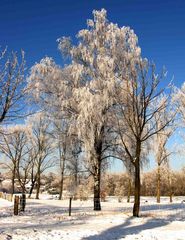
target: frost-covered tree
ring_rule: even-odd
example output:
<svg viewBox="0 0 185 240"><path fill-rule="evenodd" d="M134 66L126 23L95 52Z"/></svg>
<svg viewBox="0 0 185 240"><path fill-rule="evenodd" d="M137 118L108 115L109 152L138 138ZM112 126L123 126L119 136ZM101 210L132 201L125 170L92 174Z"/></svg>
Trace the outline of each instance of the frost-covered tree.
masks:
<svg viewBox="0 0 185 240"><path fill-rule="evenodd" d="M76 112L76 105L73 96L73 90L75 86L71 72L71 66L67 66L62 68L56 64L52 58L46 57L32 67L30 76L28 80L28 84L30 92L34 98L34 100L38 103L41 108L50 119L52 123L50 130L50 135L54 140L56 144L56 148L58 152L58 163L60 171L60 190L59 199L63 198L62 197L64 176L66 169L67 162L72 159L72 150L73 152L72 142L74 138L77 139L74 132L74 116L73 116Z"/></svg>
<svg viewBox="0 0 185 240"><path fill-rule="evenodd" d="M168 161L169 157L172 153L172 151L169 151L167 147L167 144L170 138L174 131L174 127L173 126L169 126L165 128L158 132L154 138L154 142L153 147L154 154L157 166L157 185L156 189L157 197L157 202L160 203L160 196L161 176L161 165L166 164L164 163L168 164ZM155 129L160 129L163 124L163 120L162 118L160 119L157 115L156 124L157 128ZM164 112L163 116L168 114L164 108L165 114Z"/></svg>
<svg viewBox="0 0 185 240"><path fill-rule="evenodd" d="M183 128L185 125L185 83L183 83L180 89L178 88L175 89L175 92L173 96L174 103L177 105L178 112L181 117L181 124L180 124Z"/></svg>
<svg viewBox="0 0 185 240"><path fill-rule="evenodd" d="M71 66L67 66L62 68L56 64L52 58L46 57L32 67L30 76L28 82L29 91L34 100L50 119L52 123L49 130L51 139L52 137L56 145L55 147L58 152L58 160L61 180L60 181L60 194L59 198L62 198L63 187L64 175L66 168L66 163L71 157L71 153L72 149L71 142L74 136L73 126L75 126L73 116L76 112L76 107L75 102L73 96L74 83L73 78L71 72Z"/></svg>
<svg viewBox="0 0 185 240"><path fill-rule="evenodd" d="M83 173L87 172L84 168L84 160L82 155L81 157L81 151L82 153L81 146L82 145L81 143L77 137L75 137L71 139L71 144L70 155L71 155L67 163L67 167L66 165L67 170L71 176L73 176L74 181L73 181L76 188L77 190L79 183L79 178Z"/></svg>
<svg viewBox="0 0 185 240"><path fill-rule="evenodd" d="M55 139L57 145L59 162L60 176L60 185L59 200L63 199L62 198L63 190L64 176L66 168L66 163L68 159L68 148L70 143L69 140L68 134L69 130L69 126L67 126L68 123L64 121L60 121L57 123L56 121L54 124L54 128L53 135Z"/></svg>
<svg viewBox="0 0 185 240"><path fill-rule="evenodd" d="M68 118L64 119L60 118L58 119L53 121L51 133L50 133L56 144L56 149L58 153L57 156L59 169L60 177L60 185L59 190L60 188L59 196L59 200L63 199L62 198L64 179L64 177L67 171L73 172L71 171L73 170L77 170L76 174L78 174L78 163L76 166L74 159L77 160L79 152L75 152L77 154L74 154L75 148L79 145L79 142L77 136L73 136L70 131L70 119ZM75 169L72 168L75 167Z"/></svg>
<svg viewBox="0 0 185 240"><path fill-rule="evenodd" d="M74 91L74 97L78 104L77 109L77 118L78 134L83 142L87 161L89 165L89 169L94 178L94 210L101 210L100 201L100 189L101 169L102 161L109 156L107 153L112 143L108 141L109 139L110 126L108 124L108 118L109 110L115 103L115 88L120 82L126 78L128 69L127 68L128 62L134 62L140 55L140 49L137 45L137 38L133 31L127 27L120 28L117 24L110 23L106 17L106 10L102 9L101 11L93 11L94 19L87 22L88 28L79 31L78 36L79 43L75 46L73 46L69 38L61 38L59 41L59 48L65 55L69 55L72 60L72 73L76 82L78 87Z"/></svg>
<svg viewBox="0 0 185 240"><path fill-rule="evenodd" d="M103 8L101 11L93 11L94 16L94 20L88 20L87 28L78 32L78 44L74 46L69 38L63 38L59 39L59 48L65 56L69 56L72 61L69 66L62 68L56 65L51 58L46 58L32 68L29 83L30 88L34 90L35 99L39 100L52 114L56 112L56 109L63 113L68 113L70 118L72 117L79 137L83 144L89 169L94 177L94 210L101 210L100 201L100 187L101 169L102 161L108 156L106 152L110 149L110 144L108 136L110 129L107 119L110 107L114 104L115 98L115 85L119 85L119 82L127 78L128 63L133 62L129 65L134 65L135 59L140 57L140 49L137 45L137 38L133 31L128 27L118 27L117 24L109 23L106 17L106 12Z"/></svg>

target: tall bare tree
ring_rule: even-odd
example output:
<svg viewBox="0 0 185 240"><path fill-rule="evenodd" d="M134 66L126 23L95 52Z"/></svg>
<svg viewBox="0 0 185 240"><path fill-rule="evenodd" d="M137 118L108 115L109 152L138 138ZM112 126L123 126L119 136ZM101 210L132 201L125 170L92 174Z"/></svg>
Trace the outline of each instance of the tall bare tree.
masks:
<svg viewBox="0 0 185 240"><path fill-rule="evenodd" d="M25 95L25 83L24 74L25 66L24 53L22 50L20 61L17 59L19 59L17 53L14 52L10 53L7 52L7 48L6 50L0 52L0 124L4 121L8 121L8 120L17 118L18 117L23 114L23 108L24 104L22 104L23 98Z"/></svg>
<svg viewBox="0 0 185 240"><path fill-rule="evenodd" d="M133 216L139 216L140 204L140 172L142 164L142 160L141 156L146 144L151 138L153 136L163 130L167 126L168 126L174 117L174 114L168 115L164 115L164 109L168 109L170 97L164 94L164 89L160 89L160 81L164 79L165 74L163 71L161 75L155 75L155 65L150 63L146 60L139 60L135 65L133 71L130 72L128 76L127 75L128 80L124 82L117 91L117 95L119 99L118 102L119 103L116 109L117 128L117 133L119 134L121 143L130 161L133 165L134 169L134 174L135 178L134 182L135 188L134 199ZM159 128L156 122L161 121L160 127Z"/></svg>
<svg viewBox="0 0 185 240"><path fill-rule="evenodd" d="M24 126L18 125L14 125L16 126L9 126L8 128L4 129L3 133L1 133L0 138L0 151L9 161L1 163L12 172L12 195L15 191L15 178L17 177L22 188L25 184L26 183L22 184L20 176L20 168L22 164L23 159L26 159L26 156L29 150L26 145L27 145L27 139L26 130ZM25 163L24 168L28 169L27 163ZM26 178L25 181L27 180Z"/></svg>
<svg viewBox="0 0 185 240"><path fill-rule="evenodd" d="M33 116L31 116L28 120L28 124L30 124L30 129L31 133L30 135L31 139L32 152L32 156L35 156L31 159L33 160L32 164L32 172L34 175L34 168L36 168L35 175L37 185L36 192L36 199L39 199L39 196L41 184L41 175L45 170L54 166L55 166L56 162L55 160L55 156L51 156L54 151L54 146L52 142L52 140L48 133L50 124L49 120L47 118L46 119L42 113L37 113Z"/></svg>

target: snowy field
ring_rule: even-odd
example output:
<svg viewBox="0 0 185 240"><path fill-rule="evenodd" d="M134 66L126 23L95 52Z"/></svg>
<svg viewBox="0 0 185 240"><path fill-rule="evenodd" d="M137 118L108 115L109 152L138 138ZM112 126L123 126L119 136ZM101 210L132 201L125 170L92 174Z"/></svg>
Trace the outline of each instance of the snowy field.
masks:
<svg viewBox="0 0 185 240"><path fill-rule="evenodd" d="M162 200L161 204L157 204L154 198L148 197L143 197L141 200L141 218L132 218L132 207L133 203L126 203L126 199L119 203L116 198L109 198L106 202L102 202L102 212L94 212L92 209L92 200L84 202L80 201L72 201L72 216L68 217L68 200L58 201L60 200L50 199L46 196L42 196L41 200L28 200L26 208L26 211L18 216L13 216L13 204L0 198L0 240L10 239L17 240L57 240L61 239L70 240L113 240L117 239L134 240L168 240L185 240L185 205L184 201L185 197L175 197L173 203L169 203L169 199L164 197Z"/></svg>

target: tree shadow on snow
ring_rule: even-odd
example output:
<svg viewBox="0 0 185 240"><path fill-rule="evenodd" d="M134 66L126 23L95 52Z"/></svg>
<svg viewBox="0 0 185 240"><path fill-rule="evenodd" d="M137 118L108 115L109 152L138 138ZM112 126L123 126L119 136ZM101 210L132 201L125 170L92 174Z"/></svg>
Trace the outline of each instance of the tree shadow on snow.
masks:
<svg viewBox="0 0 185 240"><path fill-rule="evenodd" d="M68 216L68 207L63 205L61 201L61 206L45 205L38 203L28 202L28 204L25 213L21 213L21 215L16 217L18 221L16 222L14 226L7 224L0 224L1 231L13 231L18 229L21 230L42 229L61 229L65 226L72 227L70 226L80 225L83 227L87 220L97 215L90 207L83 206L75 207L77 206L72 207L72 218L62 219L62 216ZM138 220L134 221L135 218L130 217L126 218L123 215L123 223L108 229L96 235L83 238L83 240L108 240L119 239L120 237L124 237L128 235L137 234L144 230L154 229L163 226L167 225L174 220L185 221L185 204L181 203L163 204L157 204L151 205L147 204L142 204L141 209L141 218L136 218ZM119 208L119 212L131 212L133 208L129 207L122 207L124 208ZM20 219L26 217L26 222L23 224ZM7 217L11 217L8 212ZM144 221L141 221L146 219L146 222L142 223ZM2 214L2 218L6 216ZM0 215L1 218L1 212Z"/></svg>
<svg viewBox="0 0 185 240"><path fill-rule="evenodd" d="M129 235L138 234L142 231L155 229L160 227L165 226L176 220L180 221L184 221L185 219L185 214L183 210L181 209L178 213L176 212L163 218L152 217L148 218L144 217L138 218L130 217L126 219L124 223L113 227L101 232L98 234L86 237L85 237L81 240L110 240L123 238ZM141 219L141 224L138 224L139 219ZM142 223L142 220L146 219L146 222ZM136 222L134 220L135 218Z"/></svg>

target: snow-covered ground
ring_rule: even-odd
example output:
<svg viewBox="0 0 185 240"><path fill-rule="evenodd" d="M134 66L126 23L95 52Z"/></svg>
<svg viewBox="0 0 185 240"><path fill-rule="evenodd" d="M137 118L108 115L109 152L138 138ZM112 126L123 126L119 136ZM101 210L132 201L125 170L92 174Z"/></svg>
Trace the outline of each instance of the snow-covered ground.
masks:
<svg viewBox="0 0 185 240"><path fill-rule="evenodd" d="M78 201L72 201L72 216L68 217L68 200L62 200L48 199L47 196L42 196L42 199L38 200L31 199L27 201L26 211L18 216L13 216L13 204L0 198L0 240L4 239L23 240L57 240L61 239L70 240L111 240L115 239L134 240L185 240L185 205L184 201L185 197L175 197L173 203L169 203L169 199L164 197L162 200L161 204L157 204L154 198L148 197L143 197L141 201L141 218L132 218L132 207L133 203L127 203L125 199L120 203L114 198L109 198L108 201L102 203L102 212L94 212L92 209L92 200L84 202Z"/></svg>

